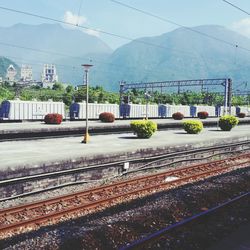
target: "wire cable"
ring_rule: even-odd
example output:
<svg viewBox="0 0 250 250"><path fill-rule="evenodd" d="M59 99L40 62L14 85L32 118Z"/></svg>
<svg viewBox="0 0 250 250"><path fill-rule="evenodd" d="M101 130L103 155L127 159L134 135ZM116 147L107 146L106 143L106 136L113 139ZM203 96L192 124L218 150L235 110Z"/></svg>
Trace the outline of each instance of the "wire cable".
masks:
<svg viewBox="0 0 250 250"><path fill-rule="evenodd" d="M221 0L224 2L228 4L229 5L230 5L235 8L248 15L250 15L250 13L241 8L234 4L226 0Z"/></svg>
<svg viewBox="0 0 250 250"><path fill-rule="evenodd" d="M82 6L83 2L83 0L81 0L78 12L77 20L77 24L75 25L79 26L80 16Z"/></svg>
<svg viewBox="0 0 250 250"><path fill-rule="evenodd" d="M68 25L81 28L86 30L98 32L111 36L118 38L136 42L151 46L160 48L165 49L169 49L171 48L165 46L154 44L147 42L144 41L140 39L135 39L125 36L116 34L102 30L98 29L91 28L86 26L75 24L57 19L28 12L22 11L15 9L0 6L0 9L11 12L17 13L34 17L51 21ZM129 8L147 15L158 19L175 25L186 29L199 34L226 44L234 47L236 46L239 48L250 52L250 49L248 49L238 45L216 37L207 34L196 30L192 28L185 26L170 20L164 18L143 10L134 7L123 3L116 0L109 0L112 2L118 4L127 8ZM230 4L231 3L225 0L221 0L223 1ZM248 12L244 12L249 15L250 15ZM232 6L236 7L238 6L235 6L231 4ZM240 10L245 11L243 10L239 8Z"/></svg>
<svg viewBox="0 0 250 250"><path fill-rule="evenodd" d="M165 18L159 16L144 10L128 5L117 0L110 0L110 1L119 5L133 10L144 14L158 19L165 22L173 24L177 26L185 29L196 33L204 36L218 41L231 46L234 47L236 47L246 51L250 52L250 49L243 47L237 44L232 43L222 39L216 37L205 33L194 29L180 24ZM229 3L228 1L222 0L223 1ZM246 12L247 13L249 14L250 13Z"/></svg>
<svg viewBox="0 0 250 250"><path fill-rule="evenodd" d="M189 56L195 57L197 57L192 54L187 52L188 51L174 49L170 47L159 45L144 41L141 39L136 39L121 35L98 29L96 29L81 25L78 25L68 22L53 18L36 14L15 9L0 6L0 9L7 11L25 15L34 17L38 18L55 22L72 26L81 28L81 29L98 32L103 34L107 35L121 39L138 43L150 46L162 49L167 49L167 50L171 49L171 51L177 51L183 53L189 54Z"/></svg>
<svg viewBox="0 0 250 250"><path fill-rule="evenodd" d="M2 42L0 40L0 45L16 48L28 50L35 52L37 52L51 55L52 54L65 57L69 57L77 59L86 60L90 61L90 59L90 58L74 56L58 52L53 51L43 50L35 48L28 47L19 45ZM94 59L91 59L93 61L96 63L104 64L108 65L112 65L113 67L120 68L134 68L136 67L125 65L126 66L122 65L116 64ZM150 73L155 72L157 71L153 70L144 70L144 72ZM160 72L159 70L158 72Z"/></svg>

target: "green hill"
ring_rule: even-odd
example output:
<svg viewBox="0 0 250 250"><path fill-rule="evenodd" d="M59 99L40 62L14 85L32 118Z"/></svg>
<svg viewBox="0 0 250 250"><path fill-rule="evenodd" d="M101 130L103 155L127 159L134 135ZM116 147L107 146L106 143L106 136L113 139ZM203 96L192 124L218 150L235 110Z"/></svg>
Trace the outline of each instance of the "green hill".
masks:
<svg viewBox="0 0 250 250"><path fill-rule="evenodd" d="M20 72L20 68L16 63L9 59L5 57L0 56L0 77L1 77L5 78L6 72L7 69L10 64L11 64L15 67L18 72Z"/></svg>
<svg viewBox="0 0 250 250"><path fill-rule="evenodd" d="M250 64L250 52L242 50L201 35L183 28L180 28L168 33L154 37L146 37L137 40L157 45L158 47L147 45L133 41L117 49L109 58L109 65L105 65L95 68L95 80L98 82L102 81L106 89L118 90L119 86L119 81L124 80L128 82L133 81L139 82L144 81L156 81L186 79L217 78L232 77L235 86L239 85L242 81L247 81L250 77L249 62ZM209 25L192 28L199 32L203 32L210 35L227 41L231 43L236 43L240 46L250 49L250 39L247 38L233 31L227 29L221 26Z"/></svg>

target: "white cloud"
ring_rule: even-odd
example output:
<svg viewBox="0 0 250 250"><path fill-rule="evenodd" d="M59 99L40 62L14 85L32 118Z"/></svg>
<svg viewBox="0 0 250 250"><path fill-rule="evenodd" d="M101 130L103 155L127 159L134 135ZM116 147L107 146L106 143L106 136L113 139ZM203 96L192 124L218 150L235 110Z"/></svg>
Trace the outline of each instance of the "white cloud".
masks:
<svg viewBox="0 0 250 250"><path fill-rule="evenodd" d="M100 37L100 32L96 31L98 30L93 30L90 29L83 31L88 34L93 36Z"/></svg>
<svg viewBox="0 0 250 250"><path fill-rule="evenodd" d="M74 15L71 11L66 11L64 15L64 22L75 25L83 25L87 23L87 18L83 16ZM99 34L98 30L85 29L82 29L82 31L90 35L98 37L100 36L100 32ZM72 28L74 26L68 25Z"/></svg>
<svg viewBox="0 0 250 250"><path fill-rule="evenodd" d="M71 11L66 11L64 15L64 22L65 22L75 25L82 25L86 23L87 22L87 18L83 16L74 15Z"/></svg>
<svg viewBox="0 0 250 250"><path fill-rule="evenodd" d="M245 18L233 23L231 27L233 30L245 36L250 37L250 18Z"/></svg>

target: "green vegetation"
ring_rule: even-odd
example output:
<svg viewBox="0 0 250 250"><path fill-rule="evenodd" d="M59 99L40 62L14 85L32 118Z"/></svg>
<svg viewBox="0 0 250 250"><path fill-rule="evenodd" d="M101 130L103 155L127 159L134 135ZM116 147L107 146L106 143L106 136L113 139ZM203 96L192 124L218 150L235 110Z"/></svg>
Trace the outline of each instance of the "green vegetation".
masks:
<svg viewBox="0 0 250 250"><path fill-rule="evenodd" d="M80 102L86 100L86 87L80 87L77 91L72 85L68 85L65 89L65 85L59 83L55 83L52 89L48 88L47 89L36 86L25 87L15 84L11 87L7 81L0 88L0 102L7 99L13 99L18 96L22 100L30 100L35 99L39 101L46 101L50 99L54 101L63 101L68 107L73 101ZM151 104L173 104L192 105L196 104L203 105L223 105L223 97L215 93L203 93L189 92L177 94L178 93L160 93L156 91L152 93L149 102ZM119 93L107 92L102 86L97 86L95 87L89 87L89 102L92 103L96 102L99 103L115 103L119 104ZM130 101L136 104L140 103L145 104L146 102L144 94L145 91L140 91L134 89L125 94L130 97ZM233 105L247 105L250 101L250 95L246 97L238 96L233 96Z"/></svg>
<svg viewBox="0 0 250 250"><path fill-rule="evenodd" d="M10 99L10 100L14 99L15 95L14 91L8 88L1 86L0 87L0 102L2 102L4 100Z"/></svg>
<svg viewBox="0 0 250 250"><path fill-rule="evenodd" d="M21 76L20 75L19 73L20 71L20 67L13 61L5 57L1 56L0 57L0 76L3 77L6 75L7 68L8 68L11 63L15 68L17 71L17 77Z"/></svg>
<svg viewBox="0 0 250 250"><path fill-rule="evenodd" d="M130 124L131 128L134 132L140 138L150 138L157 130L157 124L155 122L147 120L141 120L139 121L132 121Z"/></svg>
<svg viewBox="0 0 250 250"><path fill-rule="evenodd" d="M239 121L238 118L235 117L230 115L226 115L221 117L220 116L219 123L219 127L224 131L229 131L238 124Z"/></svg>
<svg viewBox="0 0 250 250"><path fill-rule="evenodd" d="M201 132L203 128L203 123L200 121L192 120L188 120L183 122L183 127L185 131L189 134L197 134Z"/></svg>
<svg viewBox="0 0 250 250"><path fill-rule="evenodd" d="M75 90L73 86L70 85L65 88L63 84L59 83L55 83L52 89L48 88L46 89L38 86L22 87L16 85L10 86L6 81L0 88L0 102L7 99L11 100L18 96L22 100L27 100L27 101L35 99L35 100L42 101L52 100L55 101L63 101L68 107L74 100L77 102L83 102L86 98L86 88L83 87L77 90ZM89 102L95 103L93 102L104 103L106 102L111 103L119 103L119 93L113 93L105 91L102 87L96 86L98 87L89 87Z"/></svg>
<svg viewBox="0 0 250 250"><path fill-rule="evenodd" d="M150 105L151 104L167 104L165 103L180 105L178 104L185 105L207 105L214 106L219 105L223 106L224 103L223 96L217 93L201 92L203 93L189 91L182 93L160 93L159 91L155 91L151 93L150 92L151 97L149 100ZM146 101L144 96L146 91L142 90L138 90L134 89L125 94L130 97L130 100L132 103L139 104L139 103L146 104ZM239 105L247 105L250 101L250 95L248 96L233 96L232 99L232 105L236 106Z"/></svg>

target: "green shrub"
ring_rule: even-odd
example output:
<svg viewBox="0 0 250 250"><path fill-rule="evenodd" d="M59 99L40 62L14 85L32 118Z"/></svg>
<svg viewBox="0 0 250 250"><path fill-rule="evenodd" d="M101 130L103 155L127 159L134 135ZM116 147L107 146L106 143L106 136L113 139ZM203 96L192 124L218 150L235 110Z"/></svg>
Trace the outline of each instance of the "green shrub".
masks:
<svg viewBox="0 0 250 250"><path fill-rule="evenodd" d="M134 132L140 138L150 138L153 134L153 133L157 131L157 124L155 122L147 120L141 120L139 121L132 121L130 124L131 128Z"/></svg>
<svg viewBox="0 0 250 250"><path fill-rule="evenodd" d="M113 113L108 112L104 112L99 115L99 119L103 122L111 123L115 121L115 117Z"/></svg>
<svg viewBox="0 0 250 250"><path fill-rule="evenodd" d="M238 124L239 121L238 118L235 117L231 115L226 115L221 117L220 116L219 123L219 127L224 131L229 131Z"/></svg>
<svg viewBox="0 0 250 250"><path fill-rule="evenodd" d="M203 128L203 123L200 121L192 120L188 120L183 122L183 127L185 131L189 134L197 134L201 132Z"/></svg>
<svg viewBox="0 0 250 250"><path fill-rule="evenodd" d="M172 114L172 118L175 120L181 120L185 117L184 116L181 112L177 112Z"/></svg>

